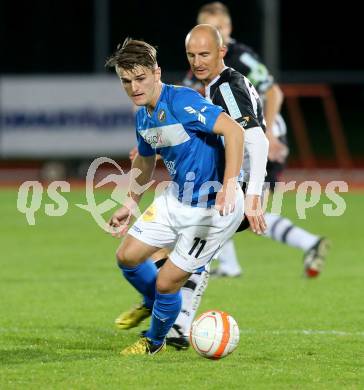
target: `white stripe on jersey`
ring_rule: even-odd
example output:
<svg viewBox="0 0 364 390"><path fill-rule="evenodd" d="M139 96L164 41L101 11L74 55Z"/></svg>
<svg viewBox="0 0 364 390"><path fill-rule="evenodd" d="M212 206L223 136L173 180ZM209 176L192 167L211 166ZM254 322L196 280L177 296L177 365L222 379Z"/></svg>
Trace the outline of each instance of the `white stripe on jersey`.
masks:
<svg viewBox="0 0 364 390"><path fill-rule="evenodd" d="M219 87L219 88L224 100L229 112L230 117L231 117L235 120L241 117L242 117L242 115L239 108L229 84L230 83L224 82Z"/></svg>
<svg viewBox="0 0 364 390"><path fill-rule="evenodd" d="M174 146L179 145L190 140L190 137L186 131L181 123L174 124L158 127L146 129L139 132L143 139L154 148L160 148Z"/></svg>

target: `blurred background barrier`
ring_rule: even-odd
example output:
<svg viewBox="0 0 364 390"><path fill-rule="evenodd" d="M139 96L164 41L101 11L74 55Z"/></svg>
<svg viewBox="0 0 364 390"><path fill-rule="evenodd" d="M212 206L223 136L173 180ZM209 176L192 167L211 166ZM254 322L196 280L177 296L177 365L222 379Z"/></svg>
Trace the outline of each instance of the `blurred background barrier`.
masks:
<svg viewBox="0 0 364 390"><path fill-rule="evenodd" d="M98 0L69 3L42 1L23 4L21 15L16 3L7 0L2 3L1 21L0 104L0 183L18 182L30 179L65 178L84 179L89 164L95 157L104 156L113 158L124 167L129 167L128 153L135 143L133 110L113 71L104 69L105 60L126 36L145 39L158 47L160 64L164 82L181 84L188 68L184 46L185 34L194 26L199 8L208 1L185 1L180 12L171 12L164 2ZM360 182L364 165L363 107L364 103L364 57L358 53L357 26L361 24L361 12L356 12L354 3L345 7L330 7L330 18L325 2L294 2L287 0L247 0L243 2L223 1L231 11L233 26L232 37L254 48L282 88L285 96L281 112L287 123L290 153L284 175L313 176L312 170L325 172L324 177L343 177Z"/></svg>
<svg viewBox="0 0 364 390"><path fill-rule="evenodd" d="M94 75L52 75L4 76L0 78L0 183L14 183L29 180L84 179L90 162L99 155L113 158L125 169L129 168L128 152L135 144L134 115L133 108L115 75ZM350 91L361 91L361 86L344 85L338 89L339 105L335 95L335 88L326 83L280 83L285 96L282 111L288 125L288 134L291 151L288 162L288 169L284 173L283 178L300 178L304 180L313 175L327 181L330 176L351 180L354 186L363 185L362 134L356 130L360 128L359 120L361 113L353 102L356 95ZM184 73L167 73L164 78L169 82L179 83ZM160 178L165 178L164 174L160 172ZM308 170L317 172L308 174ZM346 170L338 174L337 170Z"/></svg>
<svg viewBox="0 0 364 390"><path fill-rule="evenodd" d="M122 90L116 77L108 76L66 76L30 77L4 77L0 79L1 138L0 147L0 158L42 159L69 158L87 158L100 155L117 156L127 154L135 142L134 125L134 117L130 101Z"/></svg>

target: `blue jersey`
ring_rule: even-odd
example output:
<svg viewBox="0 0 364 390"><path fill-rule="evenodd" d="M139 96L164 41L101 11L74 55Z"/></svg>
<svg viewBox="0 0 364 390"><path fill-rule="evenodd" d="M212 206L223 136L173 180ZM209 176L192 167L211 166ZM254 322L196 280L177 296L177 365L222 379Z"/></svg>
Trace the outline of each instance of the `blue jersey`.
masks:
<svg viewBox="0 0 364 390"><path fill-rule="evenodd" d="M216 183L222 183L225 165L225 150L220 136L213 133L213 128L218 116L224 110L219 106L213 105L197 92L189 88L163 84L161 94L152 115L148 113L146 107L142 107L136 114L136 128L138 144L138 151L141 156L151 156L157 153L161 155L171 177L178 191L176 195L180 201L189 203L194 206L210 206L215 203L216 193L219 189Z"/></svg>

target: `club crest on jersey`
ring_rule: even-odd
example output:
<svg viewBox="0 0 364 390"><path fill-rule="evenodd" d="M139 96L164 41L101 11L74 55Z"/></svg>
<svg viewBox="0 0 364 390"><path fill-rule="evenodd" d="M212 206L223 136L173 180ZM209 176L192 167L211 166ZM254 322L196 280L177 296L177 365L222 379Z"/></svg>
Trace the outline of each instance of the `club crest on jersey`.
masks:
<svg viewBox="0 0 364 390"><path fill-rule="evenodd" d="M162 108L160 111L159 109L158 115L158 119L160 122L164 122L166 119L166 113Z"/></svg>

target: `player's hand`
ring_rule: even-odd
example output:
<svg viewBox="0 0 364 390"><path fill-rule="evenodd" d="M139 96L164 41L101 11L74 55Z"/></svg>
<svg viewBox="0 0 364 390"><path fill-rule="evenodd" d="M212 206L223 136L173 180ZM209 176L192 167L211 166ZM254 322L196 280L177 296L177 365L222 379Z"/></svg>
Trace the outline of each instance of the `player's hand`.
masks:
<svg viewBox="0 0 364 390"><path fill-rule="evenodd" d="M135 159L138 154L138 150L136 146L132 148L129 152L129 158L132 162Z"/></svg>
<svg viewBox="0 0 364 390"><path fill-rule="evenodd" d="M287 146L280 141L275 137L274 136L269 139L269 144L268 159L271 161L275 161L280 163L284 162L289 152L289 150Z"/></svg>
<svg viewBox="0 0 364 390"><path fill-rule="evenodd" d="M264 217L264 213L262 209L261 202L261 197L258 195L246 195L245 200L245 214L249 222L251 230L255 233L259 235L264 234L267 228L267 226Z"/></svg>
<svg viewBox="0 0 364 390"><path fill-rule="evenodd" d="M225 216L233 212L235 208L236 196L236 184L237 183L233 182L227 186L223 186L222 190L218 192L216 198L215 207L219 212L221 216Z"/></svg>
<svg viewBox="0 0 364 390"><path fill-rule="evenodd" d="M112 236L118 238L125 235L128 229L132 213L132 209L126 206L123 206L114 213L110 219L108 223L109 225L109 231Z"/></svg>

